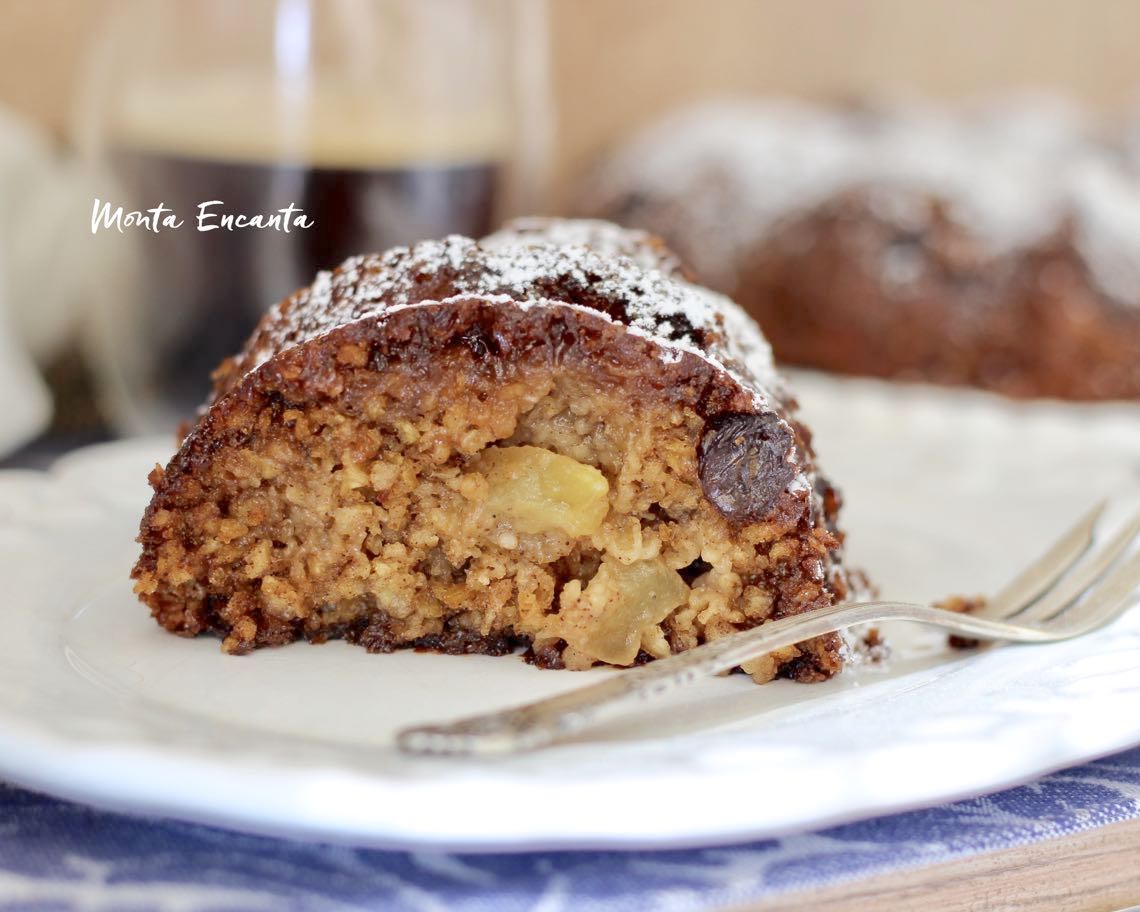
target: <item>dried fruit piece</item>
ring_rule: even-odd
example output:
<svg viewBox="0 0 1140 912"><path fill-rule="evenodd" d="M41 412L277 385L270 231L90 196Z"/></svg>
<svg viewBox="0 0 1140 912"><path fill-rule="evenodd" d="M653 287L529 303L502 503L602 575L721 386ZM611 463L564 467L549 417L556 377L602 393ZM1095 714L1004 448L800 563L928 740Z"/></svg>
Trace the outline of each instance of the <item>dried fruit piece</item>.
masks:
<svg viewBox="0 0 1140 912"><path fill-rule="evenodd" d="M728 519L735 522L756 522L764 518L779 496L796 476L796 467L788 458L795 444L788 426L774 413L749 414L727 413L710 418L700 443L698 453L698 471L703 490L710 501Z"/></svg>
<svg viewBox="0 0 1140 912"><path fill-rule="evenodd" d="M573 536L590 535L598 530L608 510L609 483L599 470L568 457L534 446L491 448L481 455L478 466L489 482L488 508L497 516L505 518L517 532L540 533L557 529Z"/></svg>
<svg viewBox="0 0 1140 912"><path fill-rule="evenodd" d="M565 624L563 636L571 646L603 662L627 666L636 659L644 634L659 624L675 609L687 601L690 590L678 573L658 558L626 565L613 560L604 560L596 574L573 604L564 606L562 617Z"/></svg>

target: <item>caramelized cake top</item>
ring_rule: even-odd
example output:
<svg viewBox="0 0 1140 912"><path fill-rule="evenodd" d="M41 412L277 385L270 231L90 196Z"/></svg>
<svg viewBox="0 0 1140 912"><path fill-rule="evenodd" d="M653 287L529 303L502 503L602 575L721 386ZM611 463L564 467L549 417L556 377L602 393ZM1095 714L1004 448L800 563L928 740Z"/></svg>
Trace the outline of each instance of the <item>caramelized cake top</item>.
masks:
<svg viewBox="0 0 1140 912"><path fill-rule="evenodd" d="M215 379L215 400L233 388L244 376L282 352L351 323L382 317L404 308L444 303L462 297L478 297L521 307L568 306L596 312L659 345L659 357L668 363L687 351L730 373L735 381L753 392L758 406L785 404L790 399L774 368L771 350L758 328L730 299L684 280L676 257L651 235L595 221L523 220L479 242L458 235L349 259L334 270L319 273L314 283L284 300L264 317L242 353L222 367Z"/></svg>

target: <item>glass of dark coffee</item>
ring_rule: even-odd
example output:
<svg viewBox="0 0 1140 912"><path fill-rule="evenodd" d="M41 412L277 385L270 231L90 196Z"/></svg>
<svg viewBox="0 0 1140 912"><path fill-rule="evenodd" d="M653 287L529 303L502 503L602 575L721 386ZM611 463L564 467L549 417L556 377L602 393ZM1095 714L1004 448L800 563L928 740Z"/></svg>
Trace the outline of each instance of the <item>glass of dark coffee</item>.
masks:
<svg viewBox="0 0 1140 912"><path fill-rule="evenodd" d="M454 232L479 237L501 217L518 174L534 172L534 162L522 160L541 145L531 122L521 129L520 110L539 84L530 52L528 85L519 86L519 46L542 42L516 0L136 0L123 3L97 48L79 113L76 138L92 166L91 240L101 267L90 345L104 404L114 424L127 433L167 429L192 416L209 391L209 374L225 356L235 353L267 307L351 255Z"/></svg>

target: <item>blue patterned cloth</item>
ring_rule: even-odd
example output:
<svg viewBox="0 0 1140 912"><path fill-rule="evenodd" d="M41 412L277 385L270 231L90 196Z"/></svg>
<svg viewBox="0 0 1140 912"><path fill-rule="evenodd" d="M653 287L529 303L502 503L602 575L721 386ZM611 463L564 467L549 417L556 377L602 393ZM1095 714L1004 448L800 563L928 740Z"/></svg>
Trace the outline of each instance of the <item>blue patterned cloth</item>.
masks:
<svg viewBox="0 0 1140 912"><path fill-rule="evenodd" d="M0 786L0 910L211 910L341 910L386 909L427 912L659 910L716 910L804 888L835 884L1052 838L1140 816L1140 749L1135 749L1004 792L940 807L834 827L820 832L726 847L697 850L470 855L389 852L270 839L177 822L146 820L96 810L11 787Z"/></svg>

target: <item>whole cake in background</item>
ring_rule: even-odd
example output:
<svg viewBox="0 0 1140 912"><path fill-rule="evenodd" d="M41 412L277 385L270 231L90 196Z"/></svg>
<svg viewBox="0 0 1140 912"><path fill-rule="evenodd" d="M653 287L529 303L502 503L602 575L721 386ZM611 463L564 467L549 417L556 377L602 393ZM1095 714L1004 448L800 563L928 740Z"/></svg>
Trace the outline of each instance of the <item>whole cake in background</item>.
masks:
<svg viewBox="0 0 1140 912"><path fill-rule="evenodd" d="M685 281L672 252L646 234L599 223L530 220L479 241L456 236L350 260L269 311L242 351L216 371L212 399L170 463L150 476L155 495L142 520L136 590L163 628L184 635L215 632L231 654L292 641L343 637L376 652L408 647L448 652L502 654L524 646L538 666L576 668L644 662L777 618L836 603L847 594L836 492L817 471L810 443L755 324L727 298ZM759 682L781 675L809 682L840 670L848 647L838 634L830 634L750 662L745 669Z"/></svg>
<svg viewBox="0 0 1140 912"><path fill-rule="evenodd" d="M1043 396L1083 400L1140 397L1140 181L1121 150L1104 142L1069 108L1036 100L957 112L912 106L826 108L773 100L709 103L677 113L636 136L589 177L583 210L660 234L701 280L734 297L759 321L779 360L844 373L973 385L1015 396Z"/></svg>

